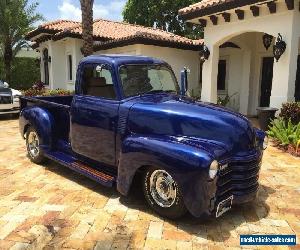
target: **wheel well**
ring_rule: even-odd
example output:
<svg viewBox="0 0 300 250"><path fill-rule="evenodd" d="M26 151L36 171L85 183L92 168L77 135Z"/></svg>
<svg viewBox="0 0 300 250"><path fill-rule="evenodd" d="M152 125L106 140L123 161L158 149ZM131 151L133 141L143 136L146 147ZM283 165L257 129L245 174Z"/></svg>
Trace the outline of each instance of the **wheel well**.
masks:
<svg viewBox="0 0 300 250"><path fill-rule="evenodd" d="M23 133L23 137L25 138L28 128L29 130L30 124L26 124L28 125L25 125Z"/></svg>
<svg viewBox="0 0 300 250"><path fill-rule="evenodd" d="M140 167L139 167L136 171L132 179L132 181L130 186L130 190L134 187L138 187L136 186L141 185L141 180L142 180L141 178L142 176L145 172L150 166L144 165Z"/></svg>

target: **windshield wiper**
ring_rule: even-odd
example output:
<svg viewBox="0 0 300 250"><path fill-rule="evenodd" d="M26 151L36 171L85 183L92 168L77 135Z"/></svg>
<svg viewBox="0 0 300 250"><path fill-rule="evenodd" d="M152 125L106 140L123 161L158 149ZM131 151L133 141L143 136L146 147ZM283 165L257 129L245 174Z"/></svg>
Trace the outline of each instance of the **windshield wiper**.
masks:
<svg viewBox="0 0 300 250"><path fill-rule="evenodd" d="M163 92L167 93L176 92L175 90L157 90L153 89L144 93L143 94L155 93L159 93Z"/></svg>

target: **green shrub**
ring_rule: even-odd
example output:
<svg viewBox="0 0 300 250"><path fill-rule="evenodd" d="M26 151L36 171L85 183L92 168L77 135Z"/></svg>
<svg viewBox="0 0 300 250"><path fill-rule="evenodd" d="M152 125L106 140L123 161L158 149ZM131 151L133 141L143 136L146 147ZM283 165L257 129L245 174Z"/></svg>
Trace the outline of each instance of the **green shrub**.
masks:
<svg viewBox="0 0 300 250"><path fill-rule="evenodd" d="M274 119L271 123L269 127L269 131L267 131L267 134L281 145L281 146L286 147L291 144L294 148L298 148L300 144L300 123L296 124L293 124L289 118L288 122L281 117L277 119Z"/></svg>
<svg viewBox="0 0 300 250"><path fill-rule="evenodd" d="M226 95L226 96L222 98L223 97L218 97L217 102L218 105L226 107L229 103L232 97L236 95L237 93L237 92L235 93L230 96L227 94Z"/></svg>
<svg viewBox="0 0 300 250"><path fill-rule="evenodd" d="M279 117L280 117L287 122L290 119L293 124L297 124L300 123L300 102L290 102L282 104L282 107L280 111Z"/></svg>
<svg viewBox="0 0 300 250"><path fill-rule="evenodd" d="M40 68L38 64L37 66L36 58L29 58L15 57L12 63L12 78L10 83L9 84L11 88L16 89L27 89L31 87L33 82L37 81L40 77ZM4 66L2 60L0 62L0 79L4 81Z"/></svg>
<svg viewBox="0 0 300 250"><path fill-rule="evenodd" d="M39 81L38 81L32 85L32 87L26 90L22 91L22 94L25 96L55 96L59 95L60 96L69 95L73 95L74 93L74 91L65 90L61 89L49 90L51 89L46 89L43 82Z"/></svg>

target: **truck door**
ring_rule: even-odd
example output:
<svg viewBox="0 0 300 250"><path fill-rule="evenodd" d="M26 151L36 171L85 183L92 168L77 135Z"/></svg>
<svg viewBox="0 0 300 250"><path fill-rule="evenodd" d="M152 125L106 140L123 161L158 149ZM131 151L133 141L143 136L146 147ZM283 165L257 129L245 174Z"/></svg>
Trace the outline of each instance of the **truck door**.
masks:
<svg viewBox="0 0 300 250"><path fill-rule="evenodd" d="M81 155L89 158L112 166L116 166L115 149L116 145L115 141L116 131L116 127L118 123L118 111L120 102L117 98L114 83L116 79L113 79L113 75L110 66L106 65L87 64L84 67L79 78L77 93L74 97L71 107L71 120L70 137L72 149L75 152Z"/></svg>

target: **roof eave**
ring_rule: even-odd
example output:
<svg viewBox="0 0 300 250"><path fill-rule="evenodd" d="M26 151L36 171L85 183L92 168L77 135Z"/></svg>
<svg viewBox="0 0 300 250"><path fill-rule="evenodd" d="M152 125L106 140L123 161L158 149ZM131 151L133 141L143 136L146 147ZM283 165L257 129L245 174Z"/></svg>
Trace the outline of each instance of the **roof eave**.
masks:
<svg viewBox="0 0 300 250"><path fill-rule="evenodd" d="M184 13L179 12L179 16L182 20L186 21L205 16L210 15L221 12L233 9L242 7L248 5L250 5L261 2L266 2L266 0L240 0L236 1L233 1L219 4L211 6L208 6L202 9L198 9Z"/></svg>
<svg viewBox="0 0 300 250"><path fill-rule="evenodd" d="M61 32L58 30L54 30L43 28L40 28L36 29L26 34L25 37L26 40L30 40L36 36L37 36L43 33L52 35L58 33L56 32Z"/></svg>
<svg viewBox="0 0 300 250"><path fill-rule="evenodd" d="M115 41L114 40L100 44L94 45L94 51L104 50L111 49L117 47L122 47L130 45L138 44L149 45L164 47L174 48L186 50L198 51L201 49L202 45L194 44L190 44L171 41L163 40L159 40L159 41L154 39L142 37L131 37L133 38L119 40Z"/></svg>

